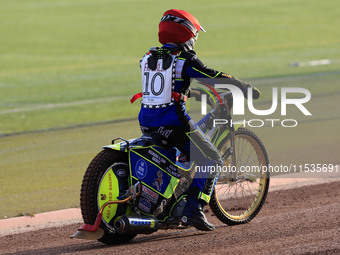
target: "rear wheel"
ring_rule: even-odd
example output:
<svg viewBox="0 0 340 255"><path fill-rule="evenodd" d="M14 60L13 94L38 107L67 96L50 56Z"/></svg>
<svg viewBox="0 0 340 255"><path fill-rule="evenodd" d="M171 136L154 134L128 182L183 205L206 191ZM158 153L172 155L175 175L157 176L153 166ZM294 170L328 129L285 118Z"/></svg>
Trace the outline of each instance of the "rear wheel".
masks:
<svg viewBox="0 0 340 255"><path fill-rule="evenodd" d="M129 185L128 181L129 171L127 154L122 152L105 149L98 154L92 161L85 172L81 189L81 210L83 218L85 224L94 224L96 218L101 206L108 201L117 200L117 197L127 190ZM128 204L114 204L108 206L104 209L102 221L100 226L104 231L104 236L97 240L106 244L115 244L128 242L136 236L135 234L117 234L112 224L117 217L128 213L129 209Z"/></svg>
<svg viewBox="0 0 340 255"><path fill-rule="evenodd" d="M263 205L267 195L269 186L269 171L267 171L269 163L267 154L264 146L261 141L254 133L247 129L239 128L235 134L235 144L234 153L236 153L236 162L232 162L232 155L229 156L224 163L223 171L220 172L210 203L210 207L219 220L226 224L233 225L247 223L255 217ZM219 149L222 154L230 153L230 134L220 144Z"/></svg>

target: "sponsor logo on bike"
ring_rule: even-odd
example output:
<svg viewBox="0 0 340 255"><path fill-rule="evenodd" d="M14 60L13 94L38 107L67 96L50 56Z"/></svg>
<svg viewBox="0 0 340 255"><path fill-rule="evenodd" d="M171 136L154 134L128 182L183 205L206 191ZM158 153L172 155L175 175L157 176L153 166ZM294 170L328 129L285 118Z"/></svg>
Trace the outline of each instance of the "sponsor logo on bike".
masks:
<svg viewBox="0 0 340 255"><path fill-rule="evenodd" d="M121 177L126 177L127 175L127 170L123 169L119 169L118 171L117 169L117 175Z"/></svg>
<svg viewBox="0 0 340 255"><path fill-rule="evenodd" d="M162 171L158 171L157 174L157 176L153 181L152 185L159 191L161 191L161 190L163 183L163 173Z"/></svg>
<svg viewBox="0 0 340 255"><path fill-rule="evenodd" d="M180 178L180 175L178 171L178 168L170 163L169 161L154 151L150 149L148 151L148 155L145 155L146 157L150 159L157 164L163 169L171 175L177 178Z"/></svg>
<svg viewBox="0 0 340 255"><path fill-rule="evenodd" d="M170 164L169 165L165 167L165 170L171 175L175 176L176 178L180 178L180 175L178 171L178 168Z"/></svg>
<svg viewBox="0 0 340 255"><path fill-rule="evenodd" d="M153 150L149 149L148 152L150 156L149 157L151 160L159 165L164 164L166 164L166 159L165 159L155 152Z"/></svg>
<svg viewBox="0 0 340 255"><path fill-rule="evenodd" d="M142 198L141 198L139 202L138 207L139 208L144 211L144 212L149 213L151 209L151 205L150 201L146 200L148 199Z"/></svg>
<svg viewBox="0 0 340 255"><path fill-rule="evenodd" d="M149 200L153 203L156 204L159 196L158 194L148 188L144 186L142 186L142 191L141 195Z"/></svg>
<svg viewBox="0 0 340 255"><path fill-rule="evenodd" d="M141 160L138 160L135 166L135 170L136 176L140 179L144 179L147 174L147 164L145 160L143 159L139 159Z"/></svg>

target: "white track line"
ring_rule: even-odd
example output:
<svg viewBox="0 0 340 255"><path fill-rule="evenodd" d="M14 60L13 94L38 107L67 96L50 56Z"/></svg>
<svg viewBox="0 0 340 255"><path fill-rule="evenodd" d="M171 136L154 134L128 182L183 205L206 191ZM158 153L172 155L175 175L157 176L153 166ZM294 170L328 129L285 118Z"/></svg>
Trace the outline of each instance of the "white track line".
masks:
<svg viewBox="0 0 340 255"><path fill-rule="evenodd" d="M131 97L129 96L116 96L118 97L101 98L85 100L72 102L63 103L39 105L21 108L17 108L4 110L0 111L0 115L7 114L23 112L28 112L32 111L49 109L66 107L83 105L87 104L91 104L105 102L110 102L119 100L128 99Z"/></svg>
<svg viewBox="0 0 340 255"><path fill-rule="evenodd" d="M329 59L324 59L320 60L316 60L300 62L296 62L291 64L292 67L300 67L311 66L328 65L332 63L333 62Z"/></svg>

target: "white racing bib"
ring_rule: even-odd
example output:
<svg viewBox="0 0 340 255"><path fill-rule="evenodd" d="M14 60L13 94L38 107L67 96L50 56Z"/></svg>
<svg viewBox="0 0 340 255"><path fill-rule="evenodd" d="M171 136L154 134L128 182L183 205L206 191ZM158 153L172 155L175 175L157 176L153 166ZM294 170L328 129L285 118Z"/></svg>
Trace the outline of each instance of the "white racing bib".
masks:
<svg viewBox="0 0 340 255"><path fill-rule="evenodd" d="M165 70L162 69L163 61L162 59L158 59L157 65L155 70L151 70L148 66L148 59L150 56L149 54L142 59L141 65L143 90L143 97L142 102L146 107L151 108L156 108L165 107L169 105L172 101L172 88L174 80L174 71L175 65L176 55L172 55L172 62L169 68Z"/></svg>

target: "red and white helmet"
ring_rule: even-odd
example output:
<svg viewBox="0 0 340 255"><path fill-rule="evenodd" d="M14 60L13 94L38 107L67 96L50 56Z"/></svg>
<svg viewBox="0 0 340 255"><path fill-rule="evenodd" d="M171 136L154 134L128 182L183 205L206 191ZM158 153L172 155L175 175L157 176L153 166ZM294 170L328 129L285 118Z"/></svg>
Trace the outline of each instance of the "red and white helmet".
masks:
<svg viewBox="0 0 340 255"><path fill-rule="evenodd" d="M186 46L190 49L192 49L197 38L198 32L199 30L205 31L201 26L198 20L190 13L183 10L171 9L164 13L162 18L159 24L159 30L158 35L160 44L171 43L177 43Z"/></svg>

